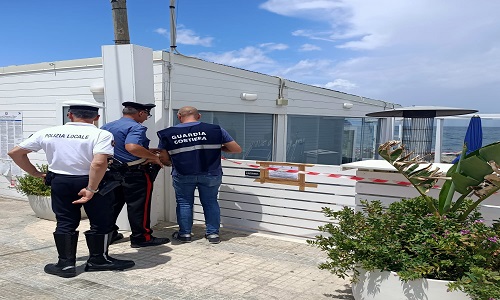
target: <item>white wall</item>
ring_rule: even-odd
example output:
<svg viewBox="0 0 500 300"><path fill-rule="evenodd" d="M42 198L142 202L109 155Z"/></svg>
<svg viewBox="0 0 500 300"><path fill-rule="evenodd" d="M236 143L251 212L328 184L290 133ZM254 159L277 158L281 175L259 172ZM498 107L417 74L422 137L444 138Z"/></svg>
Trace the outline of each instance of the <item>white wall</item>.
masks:
<svg viewBox="0 0 500 300"><path fill-rule="evenodd" d="M174 55L172 61L172 96L173 108L177 109L185 105L192 105L201 110L278 114L294 114L351 117L365 117L365 113L381 110L390 105L384 102L338 92L285 80L284 96L290 101L287 106L276 106L279 88L279 81L278 77L263 74L203 61L198 59ZM254 93L258 95L258 99L253 101L241 100L240 93ZM353 103L353 108L344 110L343 103Z"/></svg>
<svg viewBox="0 0 500 300"><path fill-rule="evenodd" d="M234 228L247 231L272 234L299 240L310 239L320 233L318 226L324 225L329 221L322 212L322 207L329 207L334 210L338 210L344 206L355 207L354 191L356 181L346 178L335 178L326 176L325 174L332 174L354 175L354 170L340 171L340 167L334 166L316 165L305 170L318 173L322 175L306 175L306 183L316 183L318 187L306 187L304 191L300 191L298 186L266 183L260 183L256 177L245 176L245 170L260 170L248 166L256 163L254 161L226 160L223 163L223 181L219 194L219 203L221 207L221 220L223 227ZM194 219L203 223L202 208L198 198L196 198Z"/></svg>
<svg viewBox="0 0 500 300"><path fill-rule="evenodd" d="M362 200L367 200L371 201L375 200L379 200L386 206L393 202L398 201L404 198L412 198L420 195L413 186L408 186L400 185L395 182L407 182L407 179L401 174L393 172L387 172L363 170L358 170L356 175L366 179L356 183L356 205L358 209L361 209L360 202ZM500 219L500 194L496 194L486 199L480 206L480 210L485 220L489 223L496 219ZM440 188L434 188L429 191L428 195L435 198L439 198ZM376 183L371 180L375 179L385 179L390 181L387 183ZM437 186L441 187L444 181L438 181ZM457 192L454 198L458 198L459 194Z"/></svg>
<svg viewBox="0 0 500 300"><path fill-rule="evenodd" d="M89 89L93 81L102 77L102 70L99 64L99 59L82 60L58 63L56 68L48 63L26 66L16 66L1 69L0 76L0 111L23 111L23 138L27 138L33 133L44 128L63 124L57 122L62 120L62 102L69 100L82 100L93 101L93 96ZM15 198L26 199L9 186L8 180L0 175L0 195ZM42 152L28 154L34 163L46 163L45 154Z"/></svg>

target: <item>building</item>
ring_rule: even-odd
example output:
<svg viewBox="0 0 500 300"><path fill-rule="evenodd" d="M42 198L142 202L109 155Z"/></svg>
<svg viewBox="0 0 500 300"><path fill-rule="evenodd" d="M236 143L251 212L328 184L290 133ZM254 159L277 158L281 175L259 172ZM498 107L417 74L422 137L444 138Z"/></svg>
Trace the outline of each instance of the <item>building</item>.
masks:
<svg viewBox="0 0 500 300"><path fill-rule="evenodd" d="M6 154L18 141L45 127L64 124L68 107L63 104L68 100L80 100L106 102L106 110L99 124L120 117L121 102L132 101L157 104L152 117L146 124L152 148L158 143L155 132L176 123L175 111L185 105L195 106L202 112L202 120L219 124L227 130L243 148L242 154L226 156L229 160L224 162L225 173L221 196L224 223L277 233L286 230L260 228L260 223L279 224L275 217L268 221L263 216L285 214L281 212L265 212L275 204L262 201L275 198L281 203L286 194L281 185L253 183L255 178L245 175L248 165L260 161L294 162L312 164L326 172L337 172L339 164L374 158L382 123L377 119L364 117L368 113L400 106L394 104L291 81L277 77L204 61L196 58L148 49L133 45L121 45L117 53L115 46L103 46L103 57L43 63L29 65L0 67L0 109L3 116L0 143L2 169L5 176L0 179L0 196L22 198L12 187L10 181L19 171L10 162ZM175 199L171 188L169 172L167 167L155 184L155 202L153 206L158 219L175 220ZM276 207L296 207L299 212L310 208L300 206L305 198L317 199L320 193L325 199L338 192L337 185L323 182L327 188L317 188L320 192L306 196L291 192L286 201L297 198L295 204L276 204ZM340 192L342 200L333 203L354 205L354 183L342 183L350 188ZM305 237L313 236L319 222L298 227L309 229L290 235ZM321 221L321 206L331 201L327 199L311 208ZM31 157L38 163L45 163L44 153L34 153ZM252 216L247 223L233 220L246 219L239 214L246 209ZM152 56L152 73L143 59L151 61ZM203 218L198 205L196 219ZM129 85L125 80L138 81ZM246 199L244 204L237 202L242 198ZM254 193L261 189L263 194Z"/></svg>

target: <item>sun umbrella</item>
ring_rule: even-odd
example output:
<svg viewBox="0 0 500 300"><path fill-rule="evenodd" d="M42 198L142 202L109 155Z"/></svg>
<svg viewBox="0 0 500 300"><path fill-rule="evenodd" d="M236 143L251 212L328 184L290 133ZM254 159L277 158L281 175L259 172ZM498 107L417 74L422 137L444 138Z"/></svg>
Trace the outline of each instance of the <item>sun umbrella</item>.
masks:
<svg viewBox="0 0 500 300"><path fill-rule="evenodd" d="M463 142L467 145L467 154L476 150L482 147L482 137L483 139L482 129L481 118L475 114L471 119ZM454 163L459 162L460 154L451 162Z"/></svg>

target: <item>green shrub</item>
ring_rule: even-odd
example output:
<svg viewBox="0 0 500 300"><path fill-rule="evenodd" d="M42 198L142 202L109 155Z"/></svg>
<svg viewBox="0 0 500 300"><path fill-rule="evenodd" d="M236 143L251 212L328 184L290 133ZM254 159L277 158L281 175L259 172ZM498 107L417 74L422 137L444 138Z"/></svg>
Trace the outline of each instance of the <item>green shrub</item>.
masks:
<svg viewBox="0 0 500 300"><path fill-rule="evenodd" d="M16 190L22 194L25 195L51 196L51 187L44 184L44 179L42 178L35 177L26 173L26 174L17 177ZM44 164L40 165L37 164L36 166L39 171L44 173L48 173L48 165Z"/></svg>
<svg viewBox="0 0 500 300"><path fill-rule="evenodd" d="M483 223L480 213L475 210L470 213L465 221L460 220L462 213L470 207L472 200L465 199L456 211L441 216L437 216L428 212L428 199L419 197L392 203L385 209L379 201L368 202L363 200L363 212L354 212L353 208L345 207L339 211L333 211L327 207L323 209L326 216L332 218L332 222L320 227L319 229L327 234L318 236L309 242L327 253L328 261L319 265L320 268L329 270L342 279L352 275L351 280L356 281L359 274L358 267L368 270L378 270L395 271L404 281L420 278L428 278L455 281L450 287L464 291L474 299L500 299L500 234L497 226L488 226ZM436 205L438 200L432 199Z"/></svg>

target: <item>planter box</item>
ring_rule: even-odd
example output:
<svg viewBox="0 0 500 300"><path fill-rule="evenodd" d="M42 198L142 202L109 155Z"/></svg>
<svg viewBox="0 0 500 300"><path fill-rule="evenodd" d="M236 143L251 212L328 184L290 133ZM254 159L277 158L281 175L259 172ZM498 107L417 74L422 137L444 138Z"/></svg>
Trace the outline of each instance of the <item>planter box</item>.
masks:
<svg viewBox="0 0 500 300"><path fill-rule="evenodd" d="M56 221L55 215L52 209L51 198L50 196L46 196L28 195L28 201L35 214L39 218L54 221ZM88 218L82 206L81 213L82 219Z"/></svg>
<svg viewBox="0 0 500 300"><path fill-rule="evenodd" d="M427 279L422 279L405 282L401 280L395 272L383 271L372 271L360 270L359 282L352 285L352 289L353 295L356 300L419 300L423 299L434 300L470 300L471 298L461 291L447 292L447 285L450 281Z"/></svg>

